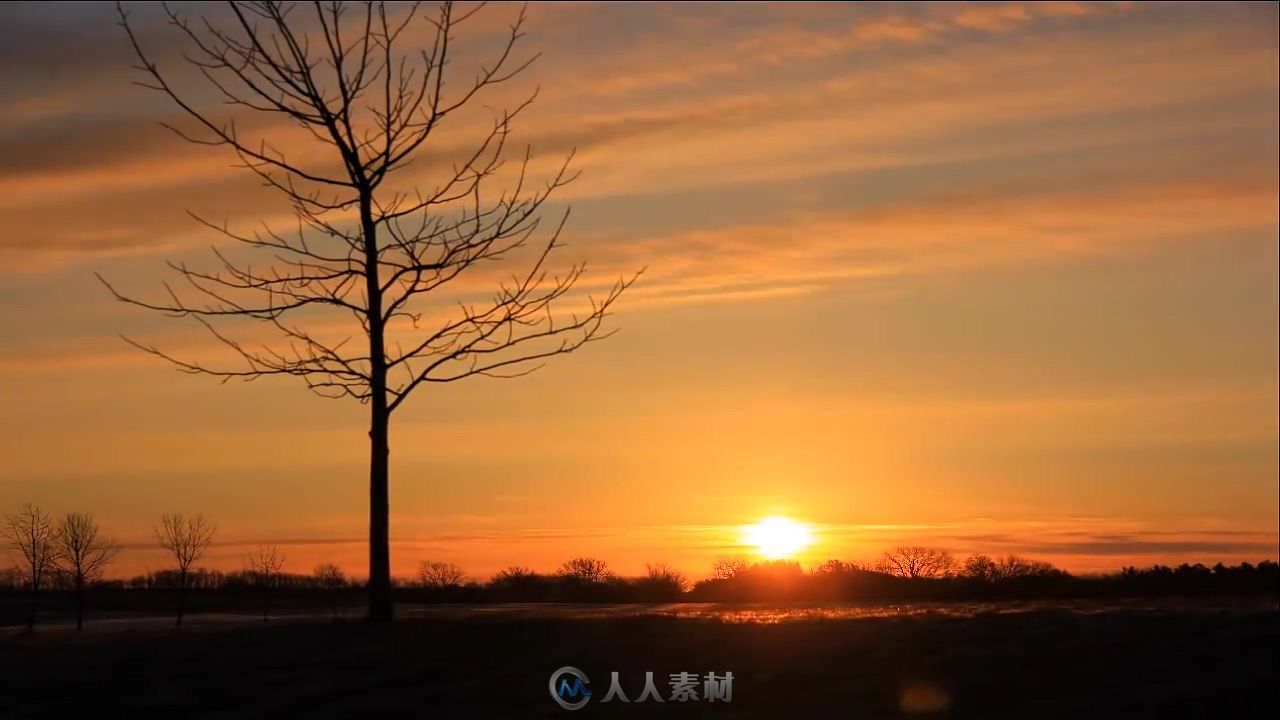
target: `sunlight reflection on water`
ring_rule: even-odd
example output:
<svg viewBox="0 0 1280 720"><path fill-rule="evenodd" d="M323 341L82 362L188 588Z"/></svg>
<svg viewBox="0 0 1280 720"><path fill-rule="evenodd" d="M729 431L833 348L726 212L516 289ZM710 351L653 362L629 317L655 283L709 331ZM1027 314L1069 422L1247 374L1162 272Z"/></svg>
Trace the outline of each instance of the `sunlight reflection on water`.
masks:
<svg viewBox="0 0 1280 720"><path fill-rule="evenodd" d="M655 617L719 623L772 625L791 622L815 622L869 619L899 619L978 618L1037 613L1064 613L1076 615L1135 614L1188 614L1205 613L1247 615L1280 613L1275 598L1256 597L1252 598L1179 598L1119 600L961 602L950 603L768 604L673 603L663 604L600 604L536 603L400 605L397 612L401 617L454 621L481 620L587 620ZM86 632L106 633L170 628L173 620L169 615L124 614L114 617L99 617ZM221 612L191 614L184 618L183 630L261 623L261 615ZM282 611L271 619L275 622L332 622L334 612ZM74 622L44 622L40 632L74 632ZM359 608L346 608L339 614L348 621L363 617ZM6 633L17 634L24 628L19 625L0 626L0 640Z"/></svg>
<svg viewBox="0 0 1280 720"><path fill-rule="evenodd" d="M1275 611L1274 604L1245 600L1146 599L1130 601L1055 601L932 603L898 603L839 605L808 604L802 605L690 603L649 604L597 604L514 603L477 606L419 606L407 610L407 614L422 617L453 618L488 618L595 619L630 617L665 617L731 623L769 624L800 621L847 620L881 618L970 618L982 616L1051 612L1090 615L1120 612L1131 613L1246 612Z"/></svg>

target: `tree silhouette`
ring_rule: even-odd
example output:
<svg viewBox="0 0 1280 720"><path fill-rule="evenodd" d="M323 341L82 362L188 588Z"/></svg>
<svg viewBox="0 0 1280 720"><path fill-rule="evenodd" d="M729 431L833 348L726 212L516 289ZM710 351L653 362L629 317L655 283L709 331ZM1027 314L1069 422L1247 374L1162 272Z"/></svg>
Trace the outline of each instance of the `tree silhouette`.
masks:
<svg viewBox="0 0 1280 720"><path fill-rule="evenodd" d="M263 622L267 621L269 617L270 603L270 593L278 582L284 564L285 558L275 545L261 546L247 558L246 565L255 583L262 592L263 604Z"/></svg>
<svg viewBox="0 0 1280 720"><path fill-rule="evenodd" d="M333 617L337 619L338 613L339 592L346 584L346 578L344 572L334 563L322 563L315 568L313 576L318 586L325 590L331 595L333 606Z"/></svg>
<svg viewBox="0 0 1280 720"><path fill-rule="evenodd" d="M283 234L269 227L247 233L195 218L257 258L256 264L217 250L212 271L170 262L182 283L154 302L123 294L103 280L116 299L168 315L194 319L231 352L234 364L222 366L176 357L153 346L130 342L190 373L247 381L270 375L294 376L321 396L353 398L369 406L370 465L369 618L383 622L393 617L390 568L388 471L390 418L414 390L427 383L451 382L474 376L517 377L537 369L541 359L570 352L611 333L600 330L609 308L637 276L621 280L563 312L563 303L584 275L585 264L573 264L558 274L549 269L568 211L538 236L545 202L574 178L567 159L543 187L527 178L531 153L527 149L507 188L493 191L513 123L538 93L501 112L474 146L437 165L444 177L426 190L403 181L403 169L433 143L441 126L526 69L537 56L515 59L527 16L522 8L498 50L471 80L455 86L457 30L480 9L458 11L447 1L433 14L376 3L316 3L311 11L275 2L236 2L223 17L189 19L166 7L169 22L188 46L186 57L231 112L283 119L303 130L311 152L288 158L276 140L245 134L236 117L219 118L197 106L195 97L150 59L120 6L118 13L146 79L137 84L164 94L183 111L191 127L166 126L188 141L232 150L242 166L287 199L296 218L296 230ZM278 341L248 341L225 326L235 320L258 320ZM517 267L502 281L471 271L493 267L500 260ZM315 321L318 311L330 311L348 324L339 331ZM419 24L430 30L424 49L408 47ZM475 290L480 282L493 288L487 299ZM424 300L442 315L425 314Z"/></svg>
<svg viewBox="0 0 1280 720"><path fill-rule="evenodd" d="M608 580L613 574L605 560L587 557L574 557L565 562L561 567L559 573L564 578L587 583L599 583Z"/></svg>
<svg viewBox="0 0 1280 720"><path fill-rule="evenodd" d="M1030 560L1016 555L1008 555L998 562L998 576L1003 579L1007 579L1023 577L1039 577L1056 574L1061 572L1047 562Z"/></svg>
<svg viewBox="0 0 1280 720"><path fill-rule="evenodd" d="M30 591L30 599L27 628L33 630L36 620L40 592L49 574L55 569L59 556L57 529L52 518L35 505L27 504L15 514L6 516L5 535L10 545L22 558L21 572Z"/></svg>
<svg viewBox="0 0 1280 720"><path fill-rule="evenodd" d="M683 593L688 589L688 580L684 574L665 563L646 564L646 576L640 580L639 585L644 599L653 601L670 600L678 600Z"/></svg>
<svg viewBox="0 0 1280 720"><path fill-rule="evenodd" d="M462 569L452 563L436 562L424 562L420 564L418 572L419 580L425 587L434 588L444 588L460 584L464 576Z"/></svg>
<svg viewBox="0 0 1280 720"><path fill-rule="evenodd" d="M876 566L877 571L902 577L917 578L930 578L945 577L955 571L956 563L952 555L944 550L919 546L899 546L885 553Z"/></svg>
<svg viewBox="0 0 1280 720"><path fill-rule="evenodd" d="M171 554L175 562L178 575L178 598L176 622L180 627L184 615L186 596L192 569L195 563L201 559L211 543L215 528L201 514L186 519L181 513L164 514L161 519L161 524L154 529L159 545Z"/></svg>
<svg viewBox="0 0 1280 720"><path fill-rule="evenodd" d="M811 573L816 576L831 575L839 575L851 573L860 569L855 563L846 562L838 559L829 559L812 568Z"/></svg>
<svg viewBox="0 0 1280 720"><path fill-rule="evenodd" d="M997 562L985 554L975 554L965 560L963 571L965 576L987 582L994 582L1000 578L1000 568Z"/></svg>
<svg viewBox="0 0 1280 720"><path fill-rule="evenodd" d="M1049 563L1030 560L1014 555L1009 555L996 561L984 554L976 554L965 560L963 572L965 576L988 582L999 582L1018 578L1051 576L1062 573Z"/></svg>
<svg viewBox="0 0 1280 720"><path fill-rule="evenodd" d="M536 573L528 567L520 566L510 566L501 570L494 575L491 582L494 584L510 584L522 582L530 578L536 577Z"/></svg>
<svg viewBox="0 0 1280 720"><path fill-rule="evenodd" d="M733 558L721 558L714 561L713 564L712 577L716 579L730 579L743 573L750 568L751 563L744 558L731 557Z"/></svg>
<svg viewBox="0 0 1280 720"><path fill-rule="evenodd" d="M488 585L497 598L524 601L539 601L549 599L554 591L552 580L542 576L525 566L509 566L495 574Z"/></svg>
<svg viewBox="0 0 1280 720"><path fill-rule="evenodd" d="M92 515L80 513L69 513L60 520L56 532L58 551L58 566L71 580L76 597L76 616L77 630L83 629L84 599L85 591L88 584L99 578L104 568L118 554L119 548L113 541L100 535L98 526Z"/></svg>

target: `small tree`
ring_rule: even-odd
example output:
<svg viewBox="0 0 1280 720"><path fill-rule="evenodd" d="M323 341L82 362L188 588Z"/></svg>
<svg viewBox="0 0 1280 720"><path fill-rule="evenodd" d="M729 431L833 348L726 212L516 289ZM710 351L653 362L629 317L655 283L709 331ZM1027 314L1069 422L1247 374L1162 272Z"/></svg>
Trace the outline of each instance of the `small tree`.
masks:
<svg viewBox="0 0 1280 720"><path fill-rule="evenodd" d="M99 528L92 515L82 513L69 513L59 523L56 532L58 552L58 567L71 581L76 597L76 619L78 632L83 627L84 599L86 587L101 576L103 570L119 551L118 546L111 540L100 535Z"/></svg>
<svg viewBox="0 0 1280 720"><path fill-rule="evenodd" d="M494 592L496 596L503 599L525 601L547 599L551 586L547 579L539 575L529 568L522 566L508 566L494 575L488 586L490 590Z"/></svg>
<svg viewBox="0 0 1280 720"><path fill-rule="evenodd" d="M495 574L492 580L492 584L513 584L523 582L537 575L529 568L522 566L509 566Z"/></svg>
<svg viewBox="0 0 1280 720"><path fill-rule="evenodd" d="M827 576L848 574L858 569L853 563L843 561L836 559L829 559L812 568L811 574L817 576Z"/></svg>
<svg viewBox="0 0 1280 720"><path fill-rule="evenodd" d="M52 518L34 505L27 504L16 514L6 516L5 534L11 548L18 552L22 559L20 570L30 591L30 602L27 627L29 631L33 629L36 621L39 593L49 573L56 568L58 557L57 532Z"/></svg>
<svg viewBox="0 0 1280 720"><path fill-rule="evenodd" d="M684 574L664 563L646 564L646 576L642 579L640 584L648 600L676 600L687 590L688 586L687 578Z"/></svg>
<svg viewBox="0 0 1280 720"><path fill-rule="evenodd" d="M423 586L437 589L460 585L465 573L460 568L452 563L438 562L424 562L420 564L418 572L419 579Z"/></svg>
<svg viewBox="0 0 1280 720"><path fill-rule="evenodd" d="M999 578L999 565L989 557L983 554L976 554L965 559L963 573L967 577L985 582L993 582Z"/></svg>
<svg viewBox="0 0 1280 720"><path fill-rule="evenodd" d="M185 608L186 594L192 568L204 555L211 543L216 528L201 515L185 518L180 512L162 515L160 525L154 529L160 546L172 555L177 567L178 579L178 599L176 623L181 625Z"/></svg>
<svg viewBox="0 0 1280 720"><path fill-rule="evenodd" d="M1014 555L1008 555L998 562L998 576L1002 579L1009 579L1023 577L1043 577L1061 573L1049 563L1031 560Z"/></svg>
<svg viewBox="0 0 1280 720"><path fill-rule="evenodd" d="M713 563L712 578L721 580L730 579L743 573L750 568L750 564L745 558L722 558L717 560Z"/></svg>
<svg viewBox="0 0 1280 720"><path fill-rule="evenodd" d="M997 582L1024 577L1045 577L1061 573L1049 563L1029 560L1015 555L1009 555L997 560L978 553L968 558L964 565L964 574L969 577L987 582Z"/></svg>
<svg viewBox="0 0 1280 720"><path fill-rule="evenodd" d="M285 560L284 556L280 553L275 545L261 546L247 558L247 568L255 583L262 592L263 608L263 622L267 621L269 617L271 591L278 582Z"/></svg>
<svg viewBox="0 0 1280 720"><path fill-rule="evenodd" d="M587 583L603 583L614 575L605 560L587 557L575 557L565 562L560 569L559 573L562 577Z"/></svg>
<svg viewBox="0 0 1280 720"><path fill-rule="evenodd" d="M334 563L322 563L315 568L313 575L317 585L329 593L332 603L333 616L336 620L338 614L339 592L346 584L346 578L342 570Z"/></svg>
<svg viewBox="0 0 1280 720"><path fill-rule="evenodd" d="M896 576L911 578L935 578L948 576L954 572L957 563L950 553L944 550L919 546L900 546L885 553L876 566L877 571Z"/></svg>

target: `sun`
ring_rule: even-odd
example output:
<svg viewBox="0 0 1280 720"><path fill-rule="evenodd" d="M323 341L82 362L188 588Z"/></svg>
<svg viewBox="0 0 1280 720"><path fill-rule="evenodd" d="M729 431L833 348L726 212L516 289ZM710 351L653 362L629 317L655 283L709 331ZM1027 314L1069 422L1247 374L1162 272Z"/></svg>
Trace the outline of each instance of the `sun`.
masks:
<svg viewBox="0 0 1280 720"><path fill-rule="evenodd" d="M743 527L743 543L754 547L759 554L768 559L783 559L791 557L813 543L813 533L807 525L788 518L775 516L763 519L756 523Z"/></svg>

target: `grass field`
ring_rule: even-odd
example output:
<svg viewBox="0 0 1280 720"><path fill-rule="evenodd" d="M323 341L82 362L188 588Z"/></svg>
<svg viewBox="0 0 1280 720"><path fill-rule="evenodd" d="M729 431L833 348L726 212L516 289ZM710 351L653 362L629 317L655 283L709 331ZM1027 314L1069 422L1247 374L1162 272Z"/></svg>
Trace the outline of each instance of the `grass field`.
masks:
<svg viewBox="0 0 1280 720"><path fill-rule="evenodd" d="M687 613L421 613L390 626L309 620L263 622L195 622L180 631L155 623L105 625L79 636L65 629L6 634L0 642L0 717L64 717L72 713L118 711L126 717L496 717L500 718L675 715L715 718L874 718L907 717L1020 718L1272 718L1280 707L1280 613L1272 603L1245 607L1181 608L1120 607L1099 611L1047 607L1008 612L874 614L827 619L820 614L791 613L781 622L740 622L744 619L778 620L777 614ZM602 703L612 670L619 672L624 691L634 702L649 670L665 698L669 673L734 673L731 702ZM547 687L552 671L569 664L589 675L594 700L578 712L556 706Z"/></svg>

